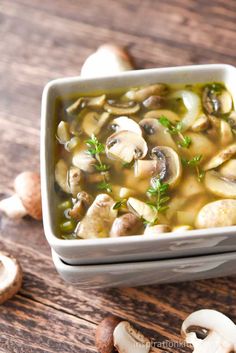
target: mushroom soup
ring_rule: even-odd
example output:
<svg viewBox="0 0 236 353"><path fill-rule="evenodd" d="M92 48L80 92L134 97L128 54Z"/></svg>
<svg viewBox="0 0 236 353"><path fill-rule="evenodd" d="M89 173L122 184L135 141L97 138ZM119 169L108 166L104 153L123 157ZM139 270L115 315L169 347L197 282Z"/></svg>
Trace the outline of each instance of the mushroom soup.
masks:
<svg viewBox="0 0 236 353"><path fill-rule="evenodd" d="M190 85L166 85L160 83L112 93L96 94L92 96L76 96L71 99L59 98L56 105L56 119L57 123L55 140L56 150L55 176L57 212L57 235L64 239L76 238L81 239L143 234L145 236L167 232L179 232L197 228L236 225L236 115L230 93L221 83L213 83Z"/></svg>

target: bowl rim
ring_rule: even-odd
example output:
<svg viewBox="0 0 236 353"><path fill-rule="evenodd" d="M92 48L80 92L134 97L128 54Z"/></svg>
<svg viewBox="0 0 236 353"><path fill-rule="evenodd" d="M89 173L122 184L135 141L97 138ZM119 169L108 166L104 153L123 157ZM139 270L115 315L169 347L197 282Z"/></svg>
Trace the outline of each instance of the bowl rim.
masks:
<svg viewBox="0 0 236 353"><path fill-rule="evenodd" d="M49 243L55 247L71 248L77 246L81 247L94 246L115 245L141 243L147 243L177 240L188 240L206 236L206 234L209 238L214 237L223 233L231 234L236 233L236 226L231 226L203 229L195 229L182 233L174 233L172 232L161 234L157 238L154 234L147 237L141 235L126 236L115 238L108 237L104 238L78 239L63 239L56 237L50 224L49 197L47 189L47 165L45 156L46 152L46 148L47 113L48 107L50 104L49 99L51 91L57 87L78 83L94 83L107 80L108 79L121 79L129 77L131 78L140 77L146 74L159 73L165 73L169 74L179 72L185 73L196 72L200 70L219 70L233 71L236 76L236 68L232 65L219 63L221 64L188 65L184 66L156 68L126 71L115 75L111 75L104 77L90 77L88 78L77 76L58 78L50 81L45 85L42 96L41 111L40 155L41 188L42 196L43 220L45 235Z"/></svg>

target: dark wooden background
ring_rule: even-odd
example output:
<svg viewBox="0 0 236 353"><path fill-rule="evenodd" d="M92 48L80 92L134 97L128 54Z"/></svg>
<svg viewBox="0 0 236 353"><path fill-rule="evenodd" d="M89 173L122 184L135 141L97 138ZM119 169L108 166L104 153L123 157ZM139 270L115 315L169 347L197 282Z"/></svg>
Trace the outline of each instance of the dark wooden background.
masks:
<svg viewBox="0 0 236 353"><path fill-rule="evenodd" d="M101 44L108 42L116 43L127 47L135 59L137 66L146 68L178 65L208 63L224 63L235 64L236 58L235 42L236 38L236 0L217 0L213 1L197 0L118 0L0 0L0 198L9 195L12 191L12 180L20 172L28 169L33 170L39 167L40 103L42 90L46 82L57 77L78 75L84 59ZM179 332L182 321L188 313L201 308L214 308L220 310L236 321L236 287L235 278L226 278L188 283L97 291L93 290L83 291L67 285L60 279L53 267L48 246L45 241L41 223L28 219L16 222L0 217L0 248L8 250L19 257L25 273L23 288L17 296L0 307L0 352L22 352L26 353L61 352L97 352L94 343L94 333L96 326L105 315L114 313L140 325L145 333L155 341L180 341ZM152 351L185 352L187 348L179 347L172 348L164 344Z"/></svg>

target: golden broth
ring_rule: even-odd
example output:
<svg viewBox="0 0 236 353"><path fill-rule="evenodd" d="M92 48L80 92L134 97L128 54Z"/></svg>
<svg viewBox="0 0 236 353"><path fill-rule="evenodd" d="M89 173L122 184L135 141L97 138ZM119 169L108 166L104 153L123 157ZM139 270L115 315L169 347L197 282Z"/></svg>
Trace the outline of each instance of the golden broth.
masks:
<svg viewBox="0 0 236 353"><path fill-rule="evenodd" d="M149 233L144 229L159 225L165 225L162 231L177 231L181 225L187 230L196 228L196 217L200 209L210 202L225 198L217 192L210 190L204 179L220 169L224 163L214 168L207 168L207 163L220 151L236 142L232 98L223 85L218 83L208 83L193 85L166 85L160 84L112 93L82 97L76 96L71 99L59 98L56 105L56 114L57 134L55 138L57 149L55 172L57 200L57 236L67 239L127 235ZM106 194L110 210L93 213L94 201L99 194ZM114 232L114 222L126 214L130 224L124 226L122 222L121 231ZM90 216L90 223L87 231L80 233L79 228ZM136 209L137 200L141 202ZM145 205L145 212L141 209ZM93 229L93 220L96 224Z"/></svg>

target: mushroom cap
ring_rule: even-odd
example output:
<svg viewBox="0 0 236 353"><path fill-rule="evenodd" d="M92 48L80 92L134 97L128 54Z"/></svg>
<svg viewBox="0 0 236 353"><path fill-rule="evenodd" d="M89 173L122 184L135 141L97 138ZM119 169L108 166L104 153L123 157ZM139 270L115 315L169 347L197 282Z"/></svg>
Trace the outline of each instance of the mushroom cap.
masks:
<svg viewBox="0 0 236 353"><path fill-rule="evenodd" d="M85 61L82 67L81 72L81 76L85 77L100 76L105 76L110 75L124 71L133 69L132 61L130 57L123 48L112 44L104 44L98 48L96 52L90 55Z"/></svg>
<svg viewBox="0 0 236 353"><path fill-rule="evenodd" d="M22 173L17 176L14 182L14 187L17 194L21 200L23 204L29 215L35 219L40 220L42 219L42 213L41 196L40 175L35 172L27 171Z"/></svg>
<svg viewBox="0 0 236 353"><path fill-rule="evenodd" d="M174 148L172 149L176 149L176 144L173 139L172 137L165 127L158 121L158 117L157 116L154 118L146 118L142 119L139 123L143 130L149 142L154 145L157 143L160 145L168 146Z"/></svg>
<svg viewBox="0 0 236 353"><path fill-rule="evenodd" d="M115 128L114 129L116 132L124 130L131 131L138 134L142 136L142 131L138 123L137 123L132 119L131 119L126 116L121 116L116 118L111 122L111 126Z"/></svg>
<svg viewBox="0 0 236 353"><path fill-rule="evenodd" d="M136 235L142 226L142 222L141 221L137 216L132 213L125 213L119 217L115 219L115 220L110 231L110 236L113 237L125 236L132 235Z"/></svg>
<svg viewBox="0 0 236 353"><path fill-rule="evenodd" d="M21 267L17 259L7 253L3 252L0 252L0 304L4 303L7 300L14 296L18 291L21 288L23 275Z"/></svg>
<svg viewBox="0 0 236 353"><path fill-rule="evenodd" d="M105 318L104 318L98 326L97 326L95 339L96 345L97 348L100 353L113 353L114 351L113 333L116 326L120 323L121 319L117 317L113 316L109 316Z"/></svg>
<svg viewBox="0 0 236 353"><path fill-rule="evenodd" d="M222 199L220 200L214 201L207 204L201 208L196 218L195 224L196 228L209 228L216 227L231 226L236 224L236 199Z"/></svg>

